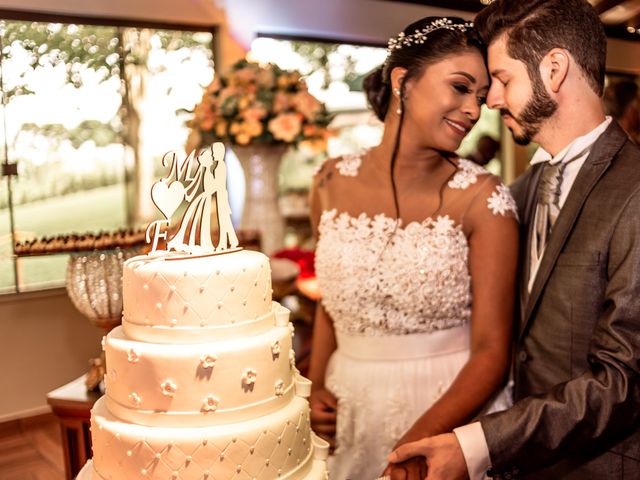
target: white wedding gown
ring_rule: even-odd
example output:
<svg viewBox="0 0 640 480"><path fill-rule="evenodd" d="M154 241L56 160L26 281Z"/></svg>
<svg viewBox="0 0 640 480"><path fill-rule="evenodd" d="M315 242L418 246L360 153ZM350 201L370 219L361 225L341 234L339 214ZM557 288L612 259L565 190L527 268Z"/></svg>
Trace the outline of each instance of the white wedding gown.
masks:
<svg viewBox="0 0 640 480"><path fill-rule="evenodd" d="M316 254L316 265L323 305L332 318L338 345L328 364L325 385L338 399L336 450L329 462L331 480L373 480L380 475L395 444L409 428L448 388L469 357L471 298L468 258L469 246L462 227L445 215L399 226L389 243L396 221L384 215L352 215L332 209L322 212ZM461 160L457 172L448 184L448 188L465 189L489 172L468 161ZM496 215L515 215L515 205L506 188L500 183L486 204ZM360 156L351 156L336 164L337 173L354 177L360 165ZM509 406L508 395L503 391L490 406L493 411Z"/></svg>

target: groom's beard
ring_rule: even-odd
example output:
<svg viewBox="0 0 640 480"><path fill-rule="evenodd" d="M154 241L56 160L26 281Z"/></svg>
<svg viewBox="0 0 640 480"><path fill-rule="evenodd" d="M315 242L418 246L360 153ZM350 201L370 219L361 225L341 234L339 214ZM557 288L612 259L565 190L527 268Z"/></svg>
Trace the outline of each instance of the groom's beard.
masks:
<svg viewBox="0 0 640 480"><path fill-rule="evenodd" d="M501 114L511 116L521 128L521 132L511 131L515 142L520 145L528 145L539 131L543 121L550 117L556 112L558 105L548 94L541 79L536 76L532 82L532 95L519 116L518 118L507 109L500 109Z"/></svg>

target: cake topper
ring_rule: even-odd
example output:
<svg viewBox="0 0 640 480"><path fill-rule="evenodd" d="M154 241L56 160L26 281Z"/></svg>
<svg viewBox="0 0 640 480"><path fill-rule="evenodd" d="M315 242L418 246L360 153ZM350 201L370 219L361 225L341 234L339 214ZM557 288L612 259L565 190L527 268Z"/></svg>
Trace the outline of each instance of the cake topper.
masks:
<svg viewBox="0 0 640 480"><path fill-rule="evenodd" d="M237 237L231 221L231 212L226 184L225 146L219 142L201 151L197 156L195 151L191 152L180 165L176 153L165 154L162 161L165 168L170 161L170 174L153 184L150 198L165 218L149 223L146 232L146 242L152 244L151 252L176 252L169 258L181 258L216 254L239 250ZM172 216L185 201L188 203L177 230L169 239L168 232ZM219 235L217 245L214 246L211 234L212 201L216 202L216 213ZM160 238L166 241L166 251L157 250Z"/></svg>

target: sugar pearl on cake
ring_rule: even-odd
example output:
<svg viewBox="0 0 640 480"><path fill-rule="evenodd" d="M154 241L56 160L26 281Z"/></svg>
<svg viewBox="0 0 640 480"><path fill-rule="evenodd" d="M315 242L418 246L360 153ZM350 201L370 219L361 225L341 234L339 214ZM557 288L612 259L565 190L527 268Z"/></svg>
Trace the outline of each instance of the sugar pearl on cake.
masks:
<svg viewBox="0 0 640 480"><path fill-rule="evenodd" d="M278 469L277 474L279 476L281 476L281 469Z"/></svg>
<svg viewBox="0 0 640 480"><path fill-rule="evenodd" d="M268 466L269 466L270 462L270 460L268 457L265 461L265 465Z"/></svg>
<svg viewBox="0 0 640 480"><path fill-rule="evenodd" d="M200 326L203 327L207 325L207 324L206 320L201 320L200 322Z"/></svg>
<svg viewBox="0 0 640 480"><path fill-rule="evenodd" d="M143 290L148 291L149 289L149 285L145 283L143 286Z"/></svg>
<svg viewBox="0 0 640 480"><path fill-rule="evenodd" d="M171 319L170 321L170 325L172 326L176 326L178 322L177 319Z"/></svg>
<svg viewBox="0 0 640 480"><path fill-rule="evenodd" d="M277 440L277 443L280 444L281 444L282 440L282 438L280 435Z"/></svg>
<svg viewBox="0 0 640 480"><path fill-rule="evenodd" d="M126 454L129 458L130 457L133 455L133 452L130 450L127 450Z"/></svg>
<svg viewBox="0 0 640 480"><path fill-rule="evenodd" d="M247 300L246 299L244 300L243 301L242 303L244 307L245 306L247 305Z"/></svg>
<svg viewBox="0 0 640 480"><path fill-rule="evenodd" d="M236 470L237 473L241 473L242 469L241 465L237 465Z"/></svg>
<svg viewBox="0 0 640 480"><path fill-rule="evenodd" d="M223 305L223 304L222 302L218 302L218 306L217 304L218 309L221 309Z"/></svg>
<svg viewBox="0 0 640 480"><path fill-rule="evenodd" d="M232 442L235 443L237 442L237 438L233 437L235 438L232 438Z"/></svg>
<svg viewBox="0 0 640 480"><path fill-rule="evenodd" d="M207 445L208 441L207 439L203 439L202 441L202 445Z"/></svg>
<svg viewBox="0 0 640 480"><path fill-rule="evenodd" d="M170 288L171 292L175 292L177 288L175 285L171 285Z"/></svg>
<svg viewBox="0 0 640 480"><path fill-rule="evenodd" d="M219 270L217 270L216 273L216 275L220 275L221 271Z"/></svg>
<svg viewBox="0 0 640 480"><path fill-rule="evenodd" d="M222 461L223 461L225 457L224 453L221 453L219 457L219 460Z"/></svg>
<svg viewBox="0 0 640 480"><path fill-rule="evenodd" d="M172 474L172 478L177 479L179 477L179 473L178 471L174 471Z"/></svg>
<svg viewBox="0 0 640 480"><path fill-rule="evenodd" d="M162 303L158 302L156 305L156 307L157 309L161 309L162 307Z"/></svg>
<svg viewBox="0 0 640 480"><path fill-rule="evenodd" d="M255 447L253 446L251 446L249 450L251 455L252 454L253 454L255 450Z"/></svg>
<svg viewBox="0 0 640 480"><path fill-rule="evenodd" d="M116 440L120 440L120 433L116 433L115 436Z"/></svg>
<svg viewBox="0 0 640 480"><path fill-rule="evenodd" d="M232 293L235 289L235 286L233 285L230 286L230 290Z"/></svg>
<svg viewBox="0 0 640 480"><path fill-rule="evenodd" d="M205 291L205 286L203 285L201 285L199 289L199 292L202 293Z"/></svg>
<svg viewBox="0 0 640 480"><path fill-rule="evenodd" d="M141 474L142 475L147 475L147 470L143 468L143 470L142 468L140 472Z"/></svg>
<svg viewBox="0 0 640 480"><path fill-rule="evenodd" d="M289 447L287 454L290 456L292 453L292 449L290 448Z"/></svg>
<svg viewBox="0 0 640 480"><path fill-rule="evenodd" d="M206 479L210 476L210 472L207 470L203 472L204 479Z"/></svg>
<svg viewBox="0 0 640 480"><path fill-rule="evenodd" d="M161 452L160 454L159 452L155 454L155 458L158 460L161 459Z"/></svg>
<svg viewBox="0 0 640 480"><path fill-rule="evenodd" d="M192 457L190 455L186 457L185 460L188 464L189 463L192 461Z"/></svg>

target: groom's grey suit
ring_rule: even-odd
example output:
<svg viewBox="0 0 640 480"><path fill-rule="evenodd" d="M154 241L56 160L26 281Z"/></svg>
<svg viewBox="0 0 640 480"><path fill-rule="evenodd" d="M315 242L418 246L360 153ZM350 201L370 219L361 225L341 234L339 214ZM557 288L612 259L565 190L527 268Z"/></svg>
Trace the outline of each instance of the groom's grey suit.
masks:
<svg viewBox="0 0 640 480"><path fill-rule="evenodd" d="M515 404L510 410L480 418L489 449L494 475L505 478L524 477L534 479L640 479L640 149L629 141L625 133L613 122L596 142L577 177L555 224L530 293L527 288L534 213L536 208L536 189L543 165L533 166L511 187L521 214L521 238L520 313L515 352Z"/></svg>

